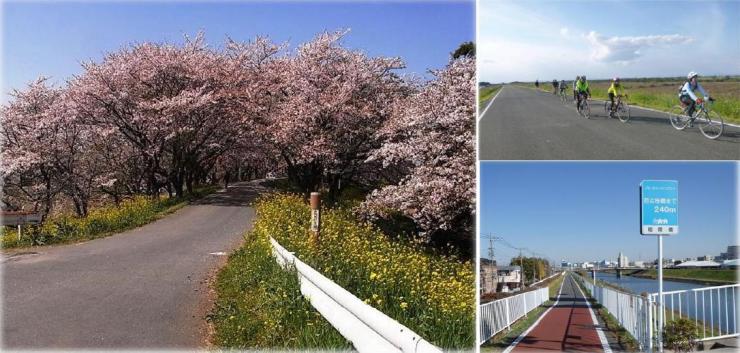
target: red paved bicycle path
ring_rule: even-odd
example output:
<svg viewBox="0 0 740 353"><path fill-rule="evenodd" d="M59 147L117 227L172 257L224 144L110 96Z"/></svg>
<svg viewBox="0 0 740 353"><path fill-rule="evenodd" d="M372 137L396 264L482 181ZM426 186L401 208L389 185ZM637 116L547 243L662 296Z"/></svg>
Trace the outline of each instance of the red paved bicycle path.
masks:
<svg viewBox="0 0 740 353"><path fill-rule="evenodd" d="M591 317L590 310L586 304L586 300L582 293L576 288L577 284L570 276L566 276L561 289L559 301L519 343L517 343L512 352L553 351L594 352L604 352L600 338Z"/></svg>

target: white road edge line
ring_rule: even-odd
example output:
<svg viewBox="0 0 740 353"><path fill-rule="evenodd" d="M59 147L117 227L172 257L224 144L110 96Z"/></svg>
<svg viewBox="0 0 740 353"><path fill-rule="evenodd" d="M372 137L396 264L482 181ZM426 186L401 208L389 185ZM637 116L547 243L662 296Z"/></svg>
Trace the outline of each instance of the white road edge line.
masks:
<svg viewBox="0 0 740 353"><path fill-rule="evenodd" d="M478 117L478 121L480 121L485 114L488 109L489 109L493 102L501 92L504 89L505 85L502 85L502 86L496 94L489 102L489 103L483 111Z"/></svg>
<svg viewBox="0 0 740 353"><path fill-rule="evenodd" d="M529 328L518 336L502 353L510 353L510 351L514 349L516 345L528 335L539 323L548 313L550 310L558 304L565 279L564 277L556 297L556 302L545 311ZM564 272L562 276L566 276Z"/></svg>
<svg viewBox="0 0 740 353"><path fill-rule="evenodd" d="M604 353L613 353L609 345L602 328L599 325L598 321L592 308L582 289L580 288L580 284L576 283L576 286L581 294L584 298L587 305L589 309L590 315L593 322L596 327L597 334L601 342Z"/></svg>

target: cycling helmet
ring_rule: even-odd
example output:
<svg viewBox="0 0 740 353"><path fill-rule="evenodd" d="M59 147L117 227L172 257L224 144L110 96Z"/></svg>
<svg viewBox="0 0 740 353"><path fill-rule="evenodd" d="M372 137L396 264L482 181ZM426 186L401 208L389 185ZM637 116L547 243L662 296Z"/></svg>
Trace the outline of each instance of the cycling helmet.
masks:
<svg viewBox="0 0 740 353"><path fill-rule="evenodd" d="M618 77L614 77L613 80L615 82L620 82L620 78Z"/></svg>
<svg viewBox="0 0 740 353"><path fill-rule="evenodd" d="M582 78L581 79L585 81L586 80L586 76L584 75L580 77Z"/></svg>
<svg viewBox="0 0 740 353"><path fill-rule="evenodd" d="M698 76L699 74L696 72L692 71L687 75L687 79L690 80L693 78Z"/></svg>

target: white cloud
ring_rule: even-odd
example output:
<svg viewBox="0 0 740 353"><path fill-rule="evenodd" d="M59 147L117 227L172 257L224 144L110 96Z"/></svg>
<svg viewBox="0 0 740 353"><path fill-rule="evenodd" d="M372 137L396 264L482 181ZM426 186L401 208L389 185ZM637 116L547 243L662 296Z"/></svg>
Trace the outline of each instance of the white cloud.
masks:
<svg viewBox="0 0 740 353"><path fill-rule="evenodd" d="M607 37L592 31L584 36L591 46L591 58L596 61L605 62L612 62L627 63L633 61L643 55L642 50L654 47L678 45L687 44L693 41L692 37L677 34L665 35L629 36L618 37L620 36Z"/></svg>
<svg viewBox="0 0 740 353"><path fill-rule="evenodd" d="M562 27L560 30L560 34L564 37L568 37L569 35L569 29L566 27Z"/></svg>

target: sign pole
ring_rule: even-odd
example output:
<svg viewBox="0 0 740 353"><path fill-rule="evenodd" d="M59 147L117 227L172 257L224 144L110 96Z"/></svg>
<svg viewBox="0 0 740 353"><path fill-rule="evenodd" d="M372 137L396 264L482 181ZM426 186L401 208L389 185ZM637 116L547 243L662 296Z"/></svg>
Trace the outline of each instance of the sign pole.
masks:
<svg viewBox="0 0 740 353"><path fill-rule="evenodd" d="M658 352L663 352L663 335L664 319L665 311L663 305L663 239L663 235L658 235L658 278L659 290L658 301L657 305L659 310L658 317Z"/></svg>
<svg viewBox="0 0 740 353"><path fill-rule="evenodd" d="M657 310L657 352L663 352L663 331L665 323L665 311L663 287L663 237L678 234L679 230L678 217L678 180L643 180L640 184L640 211L641 235L654 235L658 237L658 261L657 265L658 293L655 303Z"/></svg>
<svg viewBox="0 0 740 353"><path fill-rule="evenodd" d="M310 243L314 246L318 244L320 234L321 212L321 207L320 192L311 192L310 197L311 219L311 228Z"/></svg>
<svg viewBox="0 0 740 353"><path fill-rule="evenodd" d="M18 228L18 232L17 230L18 236L18 241L22 240L21 239L21 226L19 223L17 226Z"/></svg>

